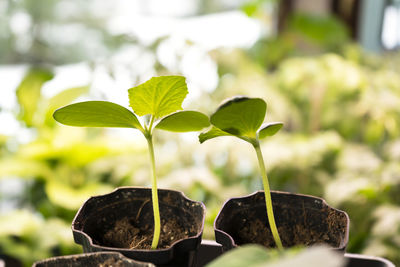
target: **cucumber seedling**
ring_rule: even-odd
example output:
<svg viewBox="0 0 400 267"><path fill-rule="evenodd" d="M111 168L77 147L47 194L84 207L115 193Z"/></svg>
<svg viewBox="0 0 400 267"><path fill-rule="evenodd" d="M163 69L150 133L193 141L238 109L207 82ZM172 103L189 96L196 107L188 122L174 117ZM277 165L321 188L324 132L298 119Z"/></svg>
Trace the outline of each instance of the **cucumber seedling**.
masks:
<svg viewBox="0 0 400 267"><path fill-rule="evenodd" d="M154 231L151 249L156 249L159 243L160 231L160 218L157 187L156 169L153 142L154 129L160 129L175 132L181 132L198 131L210 125L208 116L196 111L183 111L181 105L188 92L185 78L181 76L161 76L152 78L146 82L135 87L128 89L130 106L134 112L132 112L126 108L115 103L104 101L91 101L75 103L61 108L55 111L53 115L55 120L65 125L87 127L114 127L133 128L139 130L144 136L147 141L149 151L152 170L152 198L154 221ZM140 123L137 116L144 116L144 122Z"/></svg>
<svg viewBox="0 0 400 267"><path fill-rule="evenodd" d="M276 226L273 211L270 189L264 161L260 146L260 140L268 136L272 136L282 128L283 124L279 122L269 123L263 124L266 112L267 104L263 99L257 98L250 98L239 96L231 99L223 103L210 118L212 128L208 131L199 135L199 139L200 143L213 138L221 136L235 136L251 144L255 149L261 173L264 190L267 214L270 227L277 248L283 249L282 243Z"/></svg>

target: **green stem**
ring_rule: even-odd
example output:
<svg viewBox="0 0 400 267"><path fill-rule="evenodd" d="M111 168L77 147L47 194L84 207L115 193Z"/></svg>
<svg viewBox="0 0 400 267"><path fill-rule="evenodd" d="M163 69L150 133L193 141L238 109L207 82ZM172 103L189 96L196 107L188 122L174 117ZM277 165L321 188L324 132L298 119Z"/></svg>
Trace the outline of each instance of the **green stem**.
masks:
<svg viewBox="0 0 400 267"><path fill-rule="evenodd" d="M155 117L153 116L152 115L149 123L149 128L148 126L149 131L152 131L149 133L152 133L153 129L153 124L155 120Z"/></svg>
<svg viewBox="0 0 400 267"><path fill-rule="evenodd" d="M152 135L148 134L146 137L148 144L149 149L152 168L152 203L153 207L154 223L154 233L152 243L152 249L156 249L158 245L160 234L160 224L161 226L160 219L159 206L157 188L156 171L155 160L153 144L152 139Z"/></svg>
<svg viewBox="0 0 400 267"><path fill-rule="evenodd" d="M271 196L269 184L263 157L260 147L259 141L257 140L253 145L256 151L259 164L262 176L265 198L267 213L267 215L271 231L275 242L278 249L283 250L283 246L277 229L273 212L273 209Z"/></svg>

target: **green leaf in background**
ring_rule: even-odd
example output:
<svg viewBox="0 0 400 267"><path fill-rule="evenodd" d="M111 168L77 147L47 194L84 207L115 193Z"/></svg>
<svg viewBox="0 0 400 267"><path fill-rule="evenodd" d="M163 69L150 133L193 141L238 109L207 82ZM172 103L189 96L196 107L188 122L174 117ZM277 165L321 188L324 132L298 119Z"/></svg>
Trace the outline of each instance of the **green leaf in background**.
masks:
<svg viewBox="0 0 400 267"><path fill-rule="evenodd" d="M283 123L278 122L274 122L272 123L268 123L264 124L258 132L258 135L259 139L262 139L268 136L272 136L276 134L283 126Z"/></svg>
<svg viewBox="0 0 400 267"><path fill-rule="evenodd" d="M52 125L54 124L54 120L52 115L57 108L67 105L74 101L75 99L88 92L90 87L88 84L87 86L85 86L75 87L64 90L52 97L48 100L48 104L46 108L46 113L45 118L47 126L48 125Z"/></svg>
<svg viewBox="0 0 400 267"><path fill-rule="evenodd" d="M17 98L21 108L19 116L26 124L29 127L34 125L34 119L35 113L38 107L39 102L41 98L41 89L44 83L52 79L54 76L52 72L48 70L44 69L31 69L27 73L18 87L16 91Z"/></svg>
<svg viewBox="0 0 400 267"><path fill-rule="evenodd" d="M111 192L113 189L112 185L97 183L90 183L85 185L78 188L75 188L68 184L53 180L46 183L46 193L50 201L55 204L66 209L75 210L79 209L83 202L91 196L95 195L99 195Z"/></svg>
<svg viewBox="0 0 400 267"><path fill-rule="evenodd" d="M0 181L4 178L16 176L20 178L27 179L39 179L36 177L41 177L45 178L51 176L51 170L48 165L42 162L32 159L28 159L21 157L15 156L17 157L7 157L1 158L0 163ZM23 166L23 168L20 167Z"/></svg>
<svg viewBox="0 0 400 267"><path fill-rule="evenodd" d="M262 10L265 9L266 3L272 0L251 0L243 3L242 7L241 5L241 9L247 16L251 17L255 17L258 13L266 12Z"/></svg>
<svg viewBox="0 0 400 267"><path fill-rule="evenodd" d="M199 139L200 143L202 143L210 139L221 136L232 136L231 134L223 131L218 128L217 128L213 126L210 130L204 133L202 133L199 135Z"/></svg>
<svg viewBox="0 0 400 267"><path fill-rule="evenodd" d="M148 114L152 115L156 118L160 118L178 110L182 109L181 105L188 92L187 86L184 77L180 76L162 76L158 77L154 77L146 82L128 90L129 95L130 105L134 111L139 117Z"/></svg>
<svg viewBox="0 0 400 267"><path fill-rule="evenodd" d="M26 210L17 210L0 215L0 246L2 249L2 254L14 257L22 262L24 266L31 266L34 261L54 256L54 250L57 250L57 253L68 254L74 254L79 253L81 249L74 243L72 235L70 233L70 224L57 218L48 218L44 221L43 217L34 212Z"/></svg>
<svg viewBox="0 0 400 267"><path fill-rule="evenodd" d="M258 98L236 97L221 105L211 117L211 123L225 132L227 132L233 135L254 138L256 137L256 132L263 122L265 115L267 106L264 100Z"/></svg>
<svg viewBox="0 0 400 267"><path fill-rule="evenodd" d="M316 43L321 45L328 46L337 45L345 43L349 40L349 34L345 24L340 20L332 16L320 15L301 13L296 13L292 15L289 21L289 28L293 31L301 34L306 37L310 40Z"/></svg>
<svg viewBox="0 0 400 267"><path fill-rule="evenodd" d="M210 125L209 118L201 112L193 111L179 111L165 117L157 124L156 128L169 131L176 132L182 132L197 131L209 126Z"/></svg>
<svg viewBox="0 0 400 267"><path fill-rule="evenodd" d="M136 116L126 108L114 103L103 101L89 101L85 102L82 102L69 105L59 109L54 112L53 116L55 120L63 124L73 126L98 127L117 127L136 128L143 131L142 127Z"/></svg>
<svg viewBox="0 0 400 267"><path fill-rule="evenodd" d="M89 91L90 86L86 84L86 86L75 87L64 90L49 99L49 105L51 108L55 108L66 105L70 104L71 102L80 96Z"/></svg>
<svg viewBox="0 0 400 267"><path fill-rule="evenodd" d="M42 221L38 216L34 216L33 214L26 210L16 210L9 214L0 214L0 236L2 237L6 235L10 235L19 236L23 235L39 227Z"/></svg>

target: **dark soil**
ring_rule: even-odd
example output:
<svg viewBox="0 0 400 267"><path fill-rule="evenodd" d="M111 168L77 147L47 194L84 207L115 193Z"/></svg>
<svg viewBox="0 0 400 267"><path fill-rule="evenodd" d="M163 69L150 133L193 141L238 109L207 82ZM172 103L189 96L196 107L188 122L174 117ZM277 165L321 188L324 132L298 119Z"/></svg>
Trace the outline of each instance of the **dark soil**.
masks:
<svg viewBox="0 0 400 267"><path fill-rule="evenodd" d="M126 206L120 205L115 208L119 215L113 216L115 220L110 220L109 214L105 214L100 220L105 222L104 227L101 227L100 235L95 238L99 244L112 247L135 249L151 249L151 245L153 237L154 226L153 213L151 201L148 198L139 205ZM161 230L159 242L157 248L160 249L171 247L172 244L179 240L197 235L199 224L194 222L195 218L189 212L188 214L186 207L184 209L164 203L174 203L167 195L160 204ZM131 207L139 207L134 209Z"/></svg>
<svg viewBox="0 0 400 267"><path fill-rule="evenodd" d="M115 223L114 227L107 231L104 237L104 243L114 247L134 249L151 249L151 245L153 237L153 224L151 223L138 225L132 220L126 217ZM161 233L158 248L167 248L177 241L195 235L197 230L191 225L182 225L182 219L172 217L167 220L161 218Z"/></svg>
<svg viewBox="0 0 400 267"><path fill-rule="evenodd" d="M96 266L99 267L122 267L126 266L126 263L120 259L110 258L106 260L102 263L100 263Z"/></svg>
<svg viewBox="0 0 400 267"><path fill-rule="evenodd" d="M299 245L308 246L319 243L326 243L335 246L339 246L340 240L340 235L344 235L345 228L340 226L335 229L328 229L323 226L327 223L335 228L335 220L337 219L341 220L342 218L335 218L337 214L332 214L323 220L320 220L320 227L310 228L310 226L301 222L296 221L296 218L303 221L304 217L294 217L286 223L279 223L278 230L283 246L290 247ZM238 245L249 243L257 243L267 247L275 247L275 243L268 223L264 220L253 218L248 221L238 233L235 239ZM338 236L334 234L336 232L341 234Z"/></svg>

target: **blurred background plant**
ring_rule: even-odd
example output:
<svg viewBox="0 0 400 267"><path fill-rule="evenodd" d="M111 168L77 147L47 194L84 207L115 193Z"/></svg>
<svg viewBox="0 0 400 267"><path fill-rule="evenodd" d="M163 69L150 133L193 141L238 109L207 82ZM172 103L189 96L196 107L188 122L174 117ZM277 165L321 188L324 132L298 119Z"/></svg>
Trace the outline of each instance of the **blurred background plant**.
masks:
<svg viewBox="0 0 400 267"><path fill-rule="evenodd" d="M73 243L70 224L77 210L88 196L111 192L116 186L149 186L149 177L144 139L133 131L122 129L88 129L57 125L51 116L56 108L78 100L108 100L127 106L127 89L155 75L180 74L188 77L189 95L184 106L210 114L223 99L238 94L264 98L268 104L267 121L282 121L285 125L283 131L262 143L272 189L322 196L332 205L349 213L351 221L349 252L383 256L400 265L400 75L399 33L398 1L314 1L290 0L212 1L162 0L140 1L58 1L8 0L0 3L0 223L0 257L13 258L28 267L33 261L56 255L79 253L82 249ZM223 202L228 198L247 194L261 189L256 158L245 143L228 137L200 145L195 133L176 135L160 132L155 147L161 187L182 190L190 197L204 202L208 208L204 238L213 239L212 223Z"/></svg>

